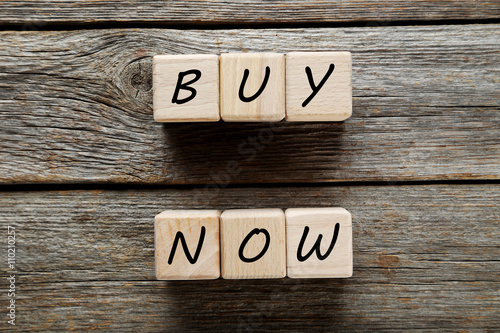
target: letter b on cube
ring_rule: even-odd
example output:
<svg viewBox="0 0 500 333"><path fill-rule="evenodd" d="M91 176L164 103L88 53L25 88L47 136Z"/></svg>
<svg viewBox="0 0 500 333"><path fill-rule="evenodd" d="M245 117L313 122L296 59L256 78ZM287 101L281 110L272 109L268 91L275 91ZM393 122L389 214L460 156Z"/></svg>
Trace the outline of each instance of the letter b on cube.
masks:
<svg viewBox="0 0 500 333"><path fill-rule="evenodd" d="M219 60L217 55L206 54L208 55L159 55L153 57L153 98L154 120L162 122L198 122L219 121Z"/></svg>

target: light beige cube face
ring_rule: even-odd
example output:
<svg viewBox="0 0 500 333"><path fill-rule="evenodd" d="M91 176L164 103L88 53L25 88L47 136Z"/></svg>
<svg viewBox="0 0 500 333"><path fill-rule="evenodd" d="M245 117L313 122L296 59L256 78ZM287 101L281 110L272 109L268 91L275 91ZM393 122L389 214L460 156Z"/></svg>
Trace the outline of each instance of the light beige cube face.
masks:
<svg viewBox="0 0 500 333"><path fill-rule="evenodd" d="M226 279L249 279L272 278L284 278L286 273L285 215L281 209L249 209L247 210L232 210L224 211L221 216L221 269L222 277Z"/></svg>
<svg viewBox="0 0 500 333"><path fill-rule="evenodd" d="M219 60L217 55L159 55L153 57L153 101L154 119L159 122L207 122L220 120L219 105Z"/></svg>
<svg viewBox="0 0 500 333"><path fill-rule="evenodd" d="M220 100L221 116L224 121L231 122L274 122L282 120L285 116L285 58L284 54L266 53L239 53L237 54L221 54L220 59ZM240 95L240 89L243 85L243 89ZM243 101L239 96L243 95Z"/></svg>
<svg viewBox="0 0 500 333"><path fill-rule="evenodd" d="M350 117L352 113L351 52L294 52L286 54L286 121L341 121ZM310 77L314 86L311 86ZM316 94L311 96L316 89Z"/></svg>
<svg viewBox="0 0 500 333"><path fill-rule="evenodd" d="M220 211L216 210L169 210L161 213L155 217L155 257L156 279L161 280L192 280L217 279L220 275L220 258L219 225ZM188 251L186 252L183 245L184 241Z"/></svg>
<svg viewBox="0 0 500 333"><path fill-rule="evenodd" d="M291 278L344 278L351 277L353 272L352 245L352 231L351 214L343 208L294 208L285 210L286 220L287 248L287 276ZM321 234L322 236L319 248L319 256L316 244Z"/></svg>

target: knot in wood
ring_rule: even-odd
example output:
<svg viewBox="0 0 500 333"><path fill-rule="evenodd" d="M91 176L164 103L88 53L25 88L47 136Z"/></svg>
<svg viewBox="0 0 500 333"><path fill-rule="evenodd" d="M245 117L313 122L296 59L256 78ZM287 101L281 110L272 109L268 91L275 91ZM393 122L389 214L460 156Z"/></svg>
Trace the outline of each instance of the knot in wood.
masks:
<svg viewBox="0 0 500 333"><path fill-rule="evenodd" d="M132 62L127 65L119 75L119 79L117 83L120 89L133 98L142 102L148 103L152 103L152 58L144 58Z"/></svg>
<svg viewBox="0 0 500 333"><path fill-rule="evenodd" d="M152 79L151 75L145 75L145 74L140 68L140 72L132 75L130 83L135 89L145 92L150 91L152 87Z"/></svg>

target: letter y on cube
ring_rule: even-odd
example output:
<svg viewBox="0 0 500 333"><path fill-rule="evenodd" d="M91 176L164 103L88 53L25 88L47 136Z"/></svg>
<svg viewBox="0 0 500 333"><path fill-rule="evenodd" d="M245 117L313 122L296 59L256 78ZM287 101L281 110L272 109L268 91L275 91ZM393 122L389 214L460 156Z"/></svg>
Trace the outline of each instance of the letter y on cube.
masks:
<svg viewBox="0 0 500 333"><path fill-rule="evenodd" d="M291 52L286 55L286 121L343 121L352 115L351 54L349 52Z"/></svg>

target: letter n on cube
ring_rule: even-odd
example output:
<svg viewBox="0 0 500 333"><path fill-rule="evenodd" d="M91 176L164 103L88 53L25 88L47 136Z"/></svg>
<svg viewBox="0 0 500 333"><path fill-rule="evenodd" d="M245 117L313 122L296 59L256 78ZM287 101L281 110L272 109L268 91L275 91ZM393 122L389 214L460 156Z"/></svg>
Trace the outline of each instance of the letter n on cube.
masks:
<svg viewBox="0 0 500 333"><path fill-rule="evenodd" d="M193 280L216 279L220 277L220 258L219 225L220 211L216 210L167 210L155 216L155 256L156 278L160 280Z"/></svg>

